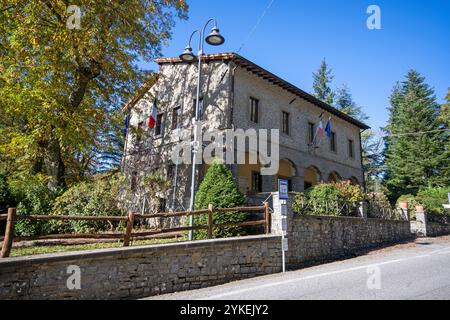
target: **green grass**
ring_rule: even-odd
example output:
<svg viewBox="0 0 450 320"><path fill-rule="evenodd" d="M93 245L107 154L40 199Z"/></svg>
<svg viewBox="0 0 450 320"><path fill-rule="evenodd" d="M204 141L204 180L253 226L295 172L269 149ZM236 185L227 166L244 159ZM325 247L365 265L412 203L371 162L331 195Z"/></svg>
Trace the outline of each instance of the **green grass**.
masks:
<svg viewBox="0 0 450 320"><path fill-rule="evenodd" d="M116 248L120 248L124 245L120 242L115 242L113 243L95 243L79 245L60 245L38 246L18 248L12 248L10 256L12 257L27 256L63 252L79 251L90 250L103 249ZM179 239L154 239L150 240L134 241L131 246L155 245L162 244L173 243L183 241L183 237Z"/></svg>

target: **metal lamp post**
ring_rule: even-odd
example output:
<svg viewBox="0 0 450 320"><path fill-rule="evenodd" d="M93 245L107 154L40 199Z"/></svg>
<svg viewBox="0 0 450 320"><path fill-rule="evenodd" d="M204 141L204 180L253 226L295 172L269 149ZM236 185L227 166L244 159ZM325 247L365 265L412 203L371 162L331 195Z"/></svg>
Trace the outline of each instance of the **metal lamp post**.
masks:
<svg viewBox="0 0 450 320"><path fill-rule="evenodd" d="M198 133L197 126L200 119L199 107L200 107L201 86L202 68L201 70L202 63L202 59L204 44L205 40L209 45L216 46L222 45L225 41L218 28L216 19L210 18L206 23L203 29L194 31L190 36L189 43L182 54L179 56L182 61L191 62L198 60L198 75L197 82L196 103L195 120L193 125L194 129L193 153L192 162L191 192L189 211L194 212L195 196L196 172L197 155L199 146L198 145ZM197 32L199 35L199 51L197 56L194 55L192 51L191 42L193 37ZM204 36L207 26L212 22L214 22L214 26L209 35L204 38ZM193 227L193 215L190 215L189 222L189 226ZM189 230L189 241L192 241L193 237L193 230Z"/></svg>

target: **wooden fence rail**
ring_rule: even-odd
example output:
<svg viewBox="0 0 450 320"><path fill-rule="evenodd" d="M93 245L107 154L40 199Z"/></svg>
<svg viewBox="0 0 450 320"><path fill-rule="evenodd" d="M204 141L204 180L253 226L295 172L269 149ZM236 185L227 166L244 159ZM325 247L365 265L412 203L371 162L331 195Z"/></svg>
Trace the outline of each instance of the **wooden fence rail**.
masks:
<svg viewBox="0 0 450 320"><path fill-rule="evenodd" d="M9 208L7 214L0 214L0 221L6 220L6 228L0 257L5 258L9 257L13 243L14 237L14 229L16 221L20 220L37 221L96 221L127 222L125 233L74 234L61 234L30 237L20 237L19 240L42 240L87 239L123 239L123 243L124 247L129 247L132 238L144 237L177 232L190 231L206 230L208 239L213 239L213 230L229 227L238 227L264 225L264 232L269 235L271 228L271 216L268 202L262 206L252 207L243 207L220 209L216 209L210 204L206 210L202 210L171 213L145 214L138 214L131 211L126 217L112 216L99 217L83 216L59 216L41 215L21 216L17 215L16 208ZM208 215L208 223L204 226L181 227L175 228L154 230L139 232L133 232L134 224L137 220L145 220L158 218L187 217L196 215ZM236 223L232 223L214 224L214 213L230 214L234 212L260 212L264 213L264 219L256 221L247 221Z"/></svg>

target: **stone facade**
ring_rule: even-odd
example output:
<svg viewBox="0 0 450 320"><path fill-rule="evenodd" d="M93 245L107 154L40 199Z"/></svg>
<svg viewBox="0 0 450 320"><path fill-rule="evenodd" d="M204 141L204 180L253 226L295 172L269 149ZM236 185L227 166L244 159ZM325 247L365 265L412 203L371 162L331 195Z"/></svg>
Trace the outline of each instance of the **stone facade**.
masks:
<svg viewBox="0 0 450 320"><path fill-rule="evenodd" d="M203 116L202 120L203 131L234 129L281 129L282 111L289 113L289 135L280 133L280 170L277 176L262 176L262 189L256 190L251 174L260 171L260 165L230 165L242 192L251 194L276 191L277 177L290 178L293 191L303 191L307 182L316 183L329 180L332 175L344 179L350 179L363 186L364 180L361 162L361 152L360 131L368 127L318 100L237 54L220 54L204 56L202 86ZM138 139L131 128L126 140L126 148L122 166L123 171L130 177L136 176L136 179L151 172L158 171L166 175L171 171L170 178L177 187L159 197L167 199L166 209L180 210L187 209L190 192L190 165L181 165L176 168L177 174L173 176L173 166L170 158L174 145L192 134L192 121L197 81L197 65L185 63L178 59L158 59L160 69L157 82L144 94L126 107L131 116L130 127L135 128L141 127L143 132ZM331 151L329 140L325 137L314 151L308 146L308 127L311 122L317 128L320 114L323 114L324 126L331 117L332 129L336 135L336 151ZM157 98L159 112L162 116L162 127L160 135L155 135L155 130L149 130L146 125L150 114L153 97ZM250 98L258 99L258 123L252 122L250 116ZM172 130L174 108L181 108L182 120L181 128ZM139 190L135 191L138 201L131 201L136 207L132 210L141 210ZM199 167L199 181L207 168L204 165ZM349 140L353 141L354 145L353 157L349 152Z"/></svg>
<svg viewBox="0 0 450 320"><path fill-rule="evenodd" d="M252 277L281 272L281 245L280 238L276 236L258 236L252 237L204 241L189 243L127 248L74 253L56 254L24 258L0 259L0 300L21 299L132 299L201 288ZM81 275L81 290L68 290L66 283L68 278L67 269L70 265L80 266Z"/></svg>
<svg viewBox="0 0 450 320"><path fill-rule="evenodd" d="M336 152L331 151L328 139L323 139L319 147L314 152L310 152L308 145L308 124L313 122L317 127L319 117L324 110L306 100L298 98L291 102L296 97L262 78L242 68L237 68L234 75L235 83L233 123L236 128L275 129L280 129L282 111L288 112L290 120L290 135L280 133L280 160L287 160L291 163L294 172L292 176L293 191L303 191L305 172L308 168L316 168L319 181L328 181L331 173L336 173L344 180L353 178L361 184L364 182L361 160L360 128L336 116L332 117L332 129L336 134ZM250 122L249 107L249 97L259 99L259 123ZM263 191L270 192L276 191L276 176L265 177L265 185L269 189L263 187ZM348 140L355 141L355 148L354 157L350 157L348 153ZM326 117L330 115L326 112Z"/></svg>

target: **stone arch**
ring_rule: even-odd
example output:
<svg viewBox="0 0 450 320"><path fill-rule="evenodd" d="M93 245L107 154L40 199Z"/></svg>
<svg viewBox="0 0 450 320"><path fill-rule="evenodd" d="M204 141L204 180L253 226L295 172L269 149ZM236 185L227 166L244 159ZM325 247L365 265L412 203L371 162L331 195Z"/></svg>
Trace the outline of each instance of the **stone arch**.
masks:
<svg viewBox="0 0 450 320"><path fill-rule="evenodd" d="M354 176L353 176L349 178L349 180L351 184L356 186L356 185L360 186L361 185L358 179Z"/></svg>
<svg viewBox="0 0 450 320"><path fill-rule="evenodd" d="M289 182L289 190L292 191L299 191L297 185L298 175L299 177L297 168L295 164L292 160L286 158L279 161L279 168L278 173L275 180L275 190L278 190L278 179L287 179Z"/></svg>
<svg viewBox="0 0 450 320"><path fill-rule="evenodd" d="M334 171L333 171L329 174L328 178L328 182L338 182L342 181L342 177L338 172Z"/></svg>
<svg viewBox="0 0 450 320"><path fill-rule="evenodd" d="M320 170L315 166L310 166L305 169L304 174L304 190L306 190L317 185L318 184L322 181L322 175Z"/></svg>

